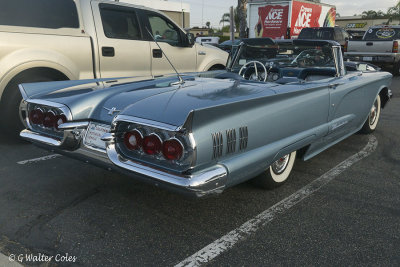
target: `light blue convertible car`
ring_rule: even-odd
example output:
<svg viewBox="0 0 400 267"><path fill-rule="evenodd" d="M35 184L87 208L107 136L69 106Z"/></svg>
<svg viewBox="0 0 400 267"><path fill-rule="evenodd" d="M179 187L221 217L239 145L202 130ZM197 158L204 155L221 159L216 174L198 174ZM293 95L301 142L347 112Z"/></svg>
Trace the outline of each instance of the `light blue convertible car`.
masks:
<svg viewBox="0 0 400 267"><path fill-rule="evenodd" d="M259 185L266 188L274 188L284 183L290 175L296 158L307 160L347 137L359 131L370 133L377 127L381 112L391 97L390 87L392 75L386 72L377 71L373 66L361 63L344 63L340 45L330 41L306 41L302 40L275 42L270 39L244 39L230 60L227 70L157 78L151 77L54 82L19 85L24 99L20 107L21 115L27 129L21 132L21 137L43 148L120 172L153 184L198 197L221 192L225 189L247 180L255 178Z"/></svg>

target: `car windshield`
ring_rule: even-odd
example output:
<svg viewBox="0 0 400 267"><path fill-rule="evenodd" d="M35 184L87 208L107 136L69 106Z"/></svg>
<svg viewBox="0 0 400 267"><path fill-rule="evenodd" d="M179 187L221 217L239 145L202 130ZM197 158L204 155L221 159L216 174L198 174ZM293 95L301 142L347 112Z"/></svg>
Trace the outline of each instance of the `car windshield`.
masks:
<svg viewBox="0 0 400 267"><path fill-rule="evenodd" d="M255 45L243 44L237 52L230 64L231 71L237 71L246 64L252 61L258 61L260 62L269 68L275 67L280 68L307 68L311 67L328 68L335 68L332 48L329 43L323 43L322 47L318 42L314 45L290 42L283 42L274 44L260 45L259 44Z"/></svg>
<svg viewBox="0 0 400 267"><path fill-rule="evenodd" d="M369 29L365 34L363 40L368 41L381 41L383 40L392 41L400 38L400 29L396 28L384 27L385 28L381 28Z"/></svg>

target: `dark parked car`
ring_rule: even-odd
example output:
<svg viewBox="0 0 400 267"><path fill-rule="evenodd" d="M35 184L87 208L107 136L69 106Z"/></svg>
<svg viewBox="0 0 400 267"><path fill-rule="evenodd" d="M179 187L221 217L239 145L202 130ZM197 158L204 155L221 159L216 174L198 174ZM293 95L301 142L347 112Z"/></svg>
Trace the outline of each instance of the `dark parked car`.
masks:
<svg viewBox="0 0 400 267"><path fill-rule="evenodd" d="M242 39L234 39L233 42L230 40L225 41L218 45L219 48L229 53L231 53L233 45L234 46L238 46L240 44L241 40Z"/></svg>
<svg viewBox="0 0 400 267"><path fill-rule="evenodd" d="M337 27L313 27L311 28L306 28L302 29L298 37L298 39L327 40L333 40L337 42L342 46L342 51L344 47L347 40L352 39L352 36L347 33L343 28Z"/></svg>

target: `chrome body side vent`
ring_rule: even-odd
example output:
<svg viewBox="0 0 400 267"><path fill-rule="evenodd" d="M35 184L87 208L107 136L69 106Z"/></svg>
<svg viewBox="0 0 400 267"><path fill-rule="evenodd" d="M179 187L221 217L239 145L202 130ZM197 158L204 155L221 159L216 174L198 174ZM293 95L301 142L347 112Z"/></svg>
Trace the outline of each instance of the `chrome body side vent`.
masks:
<svg viewBox="0 0 400 267"><path fill-rule="evenodd" d="M248 130L247 126L244 126L239 128L239 150L245 150L247 148L248 140Z"/></svg>
<svg viewBox="0 0 400 267"><path fill-rule="evenodd" d="M213 159L215 159L221 157L223 152L223 136L222 132L218 132L213 134L212 133L213 147Z"/></svg>
<svg viewBox="0 0 400 267"><path fill-rule="evenodd" d="M226 152L227 154L234 153L236 149L236 131L235 129L231 129L226 131L227 143L227 148Z"/></svg>

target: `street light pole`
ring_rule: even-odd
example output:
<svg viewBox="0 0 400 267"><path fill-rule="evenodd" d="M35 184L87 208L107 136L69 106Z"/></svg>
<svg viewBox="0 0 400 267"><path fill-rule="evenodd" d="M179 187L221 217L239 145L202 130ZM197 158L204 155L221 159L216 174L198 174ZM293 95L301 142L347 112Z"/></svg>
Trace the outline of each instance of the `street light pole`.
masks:
<svg viewBox="0 0 400 267"><path fill-rule="evenodd" d="M204 0L202 0L202 19L201 26L203 29L204 22L203 24L204 16Z"/></svg>
<svg viewBox="0 0 400 267"><path fill-rule="evenodd" d="M184 0L181 0L181 6L182 18L182 28L185 28L185 16L183 6L183 5L182 1Z"/></svg>
<svg viewBox="0 0 400 267"><path fill-rule="evenodd" d="M235 38L234 31L234 9L232 5L230 8L230 39L232 42L232 44Z"/></svg>

